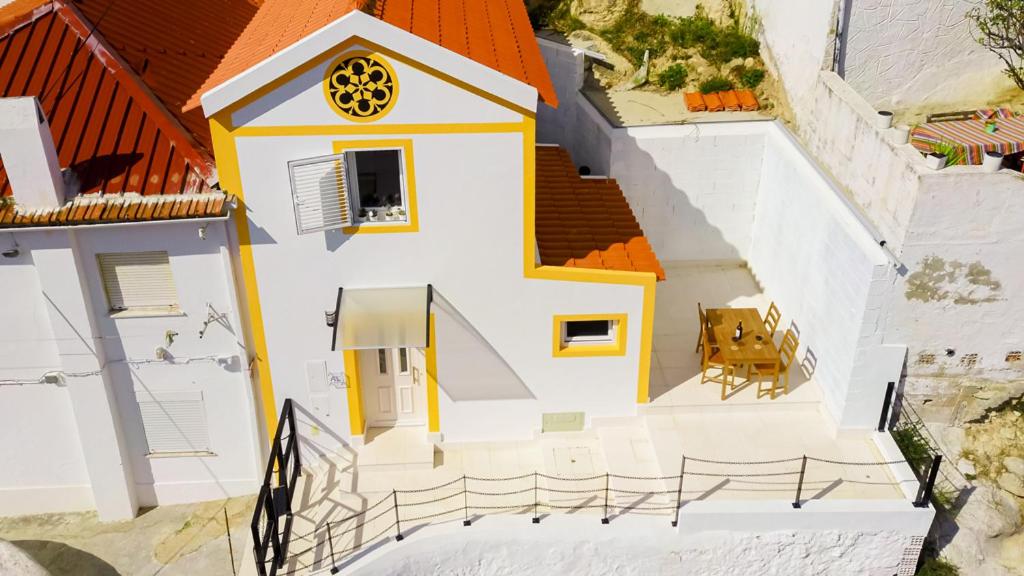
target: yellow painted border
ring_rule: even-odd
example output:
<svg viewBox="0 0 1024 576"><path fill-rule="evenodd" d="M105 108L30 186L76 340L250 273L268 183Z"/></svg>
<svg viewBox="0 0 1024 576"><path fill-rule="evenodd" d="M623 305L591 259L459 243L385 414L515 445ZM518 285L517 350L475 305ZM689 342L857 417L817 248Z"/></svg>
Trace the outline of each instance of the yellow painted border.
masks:
<svg viewBox="0 0 1024 576"><path fill-rule="evenodd" d="M343 118L354 122L363 123L373 122L383 118L391 111L397 102L399 95L399 82L396 72L390 64L380 53L364 50L356 50L347 52L336 58L326 67L322 84L323 92L328 105L334 112ZM330 77L336 67L343 61L357 57L368 57L385 68L392 78L392 92L391 99L383 109L375 115L367 117L354 116L343 111L336 106L329 90Z"/></svg>
<svg viewBox="0 0 1024 576"><path fill-rule="evenodd" d="M649 402L650 369L652 352L656 287L657 278L654 273L617 271L549 266L540 265L536 261L536 123L534 118L526 118L523 139L524 182L523 255L524 277L557 281L584 282L639 286L643 288L643 296L637 389L637 402L641 404Z"/></svg>
<svg viewBox="0 0 1024 576"><path fill-rule="evenodd" d="M409 139L394 139L390 140L353 140L337 141L333 143L334 154L338 154L351 149L402 149L404 158L405 185L408 204L407 211L408 222L394 224L386 222L364 223L342 228L343 233L353 235L358 234L411 233L419 231L418 204L416 190L415 167L413 152L413 141Z"/></svg>
<svg viewBox="0 0 1024 576"><path fill-rule="evenodd" d="M559 358L568 357L623 356L626 352L628 329L627 331L628 314L578 314L576 315L554 315L553 320L553 357ZM614 343L600 343L596 344L580 343L567 346L562 344L561 331L562 324L569 321L591 321L594 320L602 320L617 321Z"/></svg>
<svg viewBox="0 0 1024 576"><path fill-rule="evenodd" d="M435 315L431 314L429 320L429 337L430 345L425 349L427 378L427 390L428 432L432 433L436 433L440 432L438 393L437 366L436 334L435 325Z"/></svg>
<svg viewBox="0 0 1024 576"><path fill-rule="evenodd" d="M350 435L355 436L363 435L365 430L365 420L362 397L362 390L359 372L358 355L356 350L344 350L343 354L345 375L347 384L347 397L349 409L349 415Z"/></svg>
<svg viewBox="0 0 1024 576"><path fill-rule="evenodd" d="M364 49L383 55L392 60L400 62L410 67L458 87L486 100L530 118L534 118L536 112L517 105L452 76L446 74L373 42L357 36L353 36L311 58L305 63L264 85L218 111L217 115L225 114L229 121L226 125L230 127L230 116L235 111L246 106L301 75L330 59L331 55L346 51L356 45L360 46Z"/></svg>
<svg viewBox="0 0 1024 576"><path fill-rule="evenodd" d="M247 314L252 334L252 344L255 349L252 354L260 387L260 393L266 426L266 432L269 442L277 427L277 411L267 349L266 339L263 322L246 208L239 167L237 149L228 125L229 116L225 114L218 114L210 119L211 134L221 187L236 197L238 205L234 212L234 220L237 232L247 307Z"/></svg>
<svg viewBox="0 0 1024 576"><path fill-rule="evenodd" d="M521 122L469 123L437 124L425 123L358 125L307 125L285 126L247 126L236 128L232 134L239 137L294 136L330 136L355 135L359 136L382 135L457 134L514 133L522 133L525 125Z"/></svg>

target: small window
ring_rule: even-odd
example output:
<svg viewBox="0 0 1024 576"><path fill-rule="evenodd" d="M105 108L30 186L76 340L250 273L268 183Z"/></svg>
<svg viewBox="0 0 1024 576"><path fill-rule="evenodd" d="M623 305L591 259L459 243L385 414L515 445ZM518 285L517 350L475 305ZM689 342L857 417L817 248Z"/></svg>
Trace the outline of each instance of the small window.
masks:
<svg viewBox="0 0 1024 576"><path fill-rule="evenodd" d="M198 391L148 392L137 391L139 398L138 404L140 412L149 454L154 455L210 453L210 447L205 409L202 393Z"/></svg>
<svg viewBox="0 0 1024 576"><path fill-rule="evenodd" d="M387 351L384 349L378 349L378 366L379 374L383 375L387 375Z"/></svg>
<svg viewBox="0 0 1024 576"><path fill-rule="evenodd" d="M614 320L585 320L583 321L568 321L564 323L565 329L564 341L567 343L590 342L613 342L615 337L614 330Z"/></svg>
<svg viewBox="0 0 1024 576"><path fill-rule="evenodd" d="M625 354L626 314L556 316L554 320L554 356L612 356Z"/></svg>
<svg viewBox="0 0 1024 576"><path fill-rule="evenodd" d="M409 367L408 348L403 348L399 350L399 374L404 375L409 374Z"/></svg>
<svg viewBox="0 0 1024 576"><path fill-rule="evenodd" d="M101 254L97 255L101 275L110 312L114 314L176 314L180 312L176 289L170 266L167 252L144 252Z"/></svg>
<svg viewBox="0 0 1024 576"><path fill-rule="evenodd" d="M409 208L405 186L404 163L401 149L352 150L345 153L345 164L347 172L347 180L352 188L352 193L357 205L358 223L374 222L396 222L405 223L409 221L408 212Z"/></svg>

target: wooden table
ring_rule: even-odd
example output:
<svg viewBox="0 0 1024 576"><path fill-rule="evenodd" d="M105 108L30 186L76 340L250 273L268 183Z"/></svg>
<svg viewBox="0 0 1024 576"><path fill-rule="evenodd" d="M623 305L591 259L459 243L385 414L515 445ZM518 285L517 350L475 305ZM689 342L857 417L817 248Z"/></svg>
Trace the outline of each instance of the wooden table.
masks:
<svg viewBox="0 0 1024 576"><path fill-rule="evenodd" d="M717 345L726 363L734 367L743 364L772 364L778 368L779 352L765 326L759 311L755 308L720 308L707 310L706 315ZM737 324L742 321L743 325L743 336L737 343L732 340Z"/></svg>

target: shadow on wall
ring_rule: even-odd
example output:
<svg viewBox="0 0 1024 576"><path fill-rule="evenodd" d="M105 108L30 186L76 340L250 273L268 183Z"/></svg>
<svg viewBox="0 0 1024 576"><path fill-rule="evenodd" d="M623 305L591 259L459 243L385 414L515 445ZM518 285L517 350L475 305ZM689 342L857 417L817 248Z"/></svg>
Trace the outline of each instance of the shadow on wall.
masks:
<svg viewBox="0 0 1024 576"><path fill-rule="evenodd" d="M12 542L16 547L22 550L38 563L49 571L52 576L120 576L119 572L112 566L103 560L89 553L60 542L44 540L21 540Z"/></svg>
<svg viewBox="0 0 1024 576"><path fill-rule="evenodd" d="M476 401L530 399L535 398L525 383L503 357L456 307L435 289L434 309L436 316L438 377L438 386L454 401Z"/></svg>

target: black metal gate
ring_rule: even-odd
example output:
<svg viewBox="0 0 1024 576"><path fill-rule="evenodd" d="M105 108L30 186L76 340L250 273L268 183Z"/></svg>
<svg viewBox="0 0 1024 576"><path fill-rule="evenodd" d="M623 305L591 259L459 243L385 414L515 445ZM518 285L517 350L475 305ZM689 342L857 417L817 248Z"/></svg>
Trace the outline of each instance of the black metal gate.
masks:
<svg viewBox="0 0 1024 576"><path fill-rule="evenodd" d="M292 501L296 481L301 472L298 438L292 399L286 399L282 408L277 429L271 444L271 449L263 484L259 493L251 525L257 574L261 576L274 576L285 563L293 520Z"/></svg>

